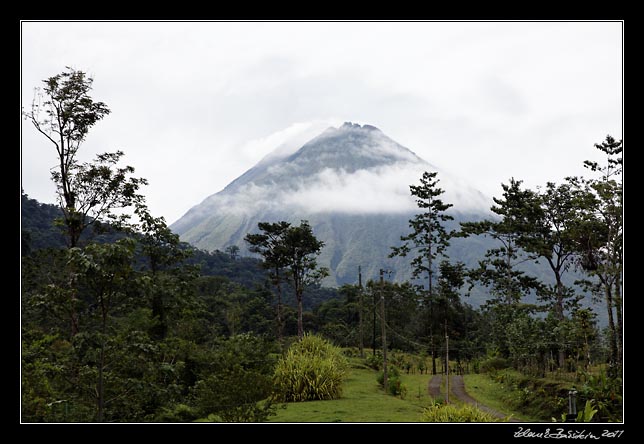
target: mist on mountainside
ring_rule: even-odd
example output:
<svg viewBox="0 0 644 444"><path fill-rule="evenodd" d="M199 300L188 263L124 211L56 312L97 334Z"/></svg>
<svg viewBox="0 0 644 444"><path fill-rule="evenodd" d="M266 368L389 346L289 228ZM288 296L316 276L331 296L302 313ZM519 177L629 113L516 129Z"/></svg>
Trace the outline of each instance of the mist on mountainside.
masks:
<svg viewBox="0 0 644 444"><path fill-rule="evenodd" d="M356 280L358 265L365 271L367 278L376 276L380 267L392 270L393 279L401 280L410 278L409 261L403 258L388 258L391 246L399 245L401 235L408 233L408 221L417 211L416 203L410 194L409 186L418 182L424 171L439 171L440 186L445 190L443 201L455 205L449 210L458 220L477 220L490 216L489 207L493 201L459 178L449 175L390 138L377 127L346 122L339 127L329 127L296 150L286 142L220 191L210 196L190 210L170 227L185 241L205 250L221 250L236 244L245 254L249 254L243 238L248 232L257 232L257 222L284 220L296 224L303 220L309 220L316 236L326 243L319 260L321 265L329 267L331 274L325 281L325 285L339 285ZM472 260L484 253L486 246L477 239L457 239L452 249L460 255L454 260L461 260L466 256Z"/></svg>

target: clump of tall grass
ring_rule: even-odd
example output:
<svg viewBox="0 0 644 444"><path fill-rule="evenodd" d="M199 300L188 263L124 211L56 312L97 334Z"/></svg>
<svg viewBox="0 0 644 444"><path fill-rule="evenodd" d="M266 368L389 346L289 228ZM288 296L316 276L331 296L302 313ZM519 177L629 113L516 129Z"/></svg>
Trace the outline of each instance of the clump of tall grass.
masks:
<svg viewBox="0 0 644 444"><path fill-rule="evenodd" d="M501 420L483 411L472 405L467 404L460 406L452 404L444 404L436 403L423 410L421 418L423 422L500 422Z"/></svg>
<svg viewBox="0 0 644 444"><path fill-rule="evenodd" d="M275 392L274 397L277 402L295 402L300 401L338 399L342 393L342 384L345 378L348 367L348 363L340 348L336 347L326 340L316 335L306 334L301 340L294 343L290 346L286 353L277 363L274 375Z"/></svg>

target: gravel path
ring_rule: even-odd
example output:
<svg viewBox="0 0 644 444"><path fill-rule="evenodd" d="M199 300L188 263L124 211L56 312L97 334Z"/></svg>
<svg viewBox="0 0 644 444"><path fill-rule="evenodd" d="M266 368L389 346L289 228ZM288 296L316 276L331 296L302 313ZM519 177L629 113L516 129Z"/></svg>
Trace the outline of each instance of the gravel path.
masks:
<svg viewBox="0 0 644 444"><path fill-rule="evenodd" d="M441 394L440 389L440 385L442 380L442 376L440 375L434 375L430 380L428 386L428 391L430 396L434 398L438 398Z"/></svg>
<svg viewBox="0 0 644 444"><path fill-rule="evenodd" d="M504 419L508 416L482 404L468 394L465 389L463 377L460 375L452 375L450 378L450 390L451 394L460 400L465 403L474 405L481 410L488 413L497 418ZM428 386L429 395L436 398L441 396L441 389L442 375L434 375L430 380ZM509 422L519 422L518 420L510 418Z"/></svg>

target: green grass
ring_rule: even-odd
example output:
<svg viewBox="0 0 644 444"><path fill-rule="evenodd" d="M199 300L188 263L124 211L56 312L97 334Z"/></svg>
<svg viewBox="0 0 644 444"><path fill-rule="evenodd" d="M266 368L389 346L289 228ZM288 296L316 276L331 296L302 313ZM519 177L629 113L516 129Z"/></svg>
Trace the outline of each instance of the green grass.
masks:
<svg viewBox="0 0 644 444"><path fill-rule="evenodd" d="M492 380L488 374L468 374L464 376L465 389L470 395L481 403L502 413L509 415L514 419L525 422L543 422L545 419L518 413L511 408L508 401L516 394L506 389L499 383Z"/></svg>
<svg viewBox="0 0 644 444"><path fill-rule="evenodd" d="M285 408L278 407L276 416L270 417L269 422L420 422L423 408L429 405L431 401L427 393L427 386L430 375L401 375L401 379L408 389L405 399L386 395L376 380L377 372L373 370L364 368L351 368L344 386L342 398L335 400L299 402L283 404Z"/></svg>
<svg viewBox="0 0 644 444"><path fill-rule="evenodd" d="M402 382L408 389L405 399L421 407L425 407L432 403L433 399L429 396L428 389L428 385L432 375L430 374L407 374L401 371L400 378Z"/></svg>
<svg viewBox="0 0 644 444"><path fill-rule="evenodd" d="M376 379L378 372L364 366L364 361L354 357L350 359L352 366L344 383L342 398L334 400L301 402L282 404L277 409L277 415L269 418L271 422L421 422L422 410L433 402L427 391L432 374L406 374L403 369L400 373L400 377L407 390L404 399L385 394ZM487 374L469 374L464 376L466 391L481 403L513 418L521 422L550 422L550 417L540 417L536 409L523 409L520 413L515 406L522 405L522 392L495 381ZM457 405L461 405L460 401L450 392L450 401ZM441 387L443 394L445 390L445 378L443 378ZM521 375L507 368L506 373Z"/></svg>

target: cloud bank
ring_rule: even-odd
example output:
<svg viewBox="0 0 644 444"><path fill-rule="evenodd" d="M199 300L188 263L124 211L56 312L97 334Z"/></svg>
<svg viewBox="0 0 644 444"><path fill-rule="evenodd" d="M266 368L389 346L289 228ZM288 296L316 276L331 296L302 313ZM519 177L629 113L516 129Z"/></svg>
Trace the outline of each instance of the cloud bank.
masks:
<svg viewBox="0 0 644 444"><path fill-rule="evenodd" d="M410 192L409 186L418 183L424 171L428 169L426 164L399 162L391 165L348 172L343 169L326 168L311 177L301 178L286 188L273 184L259 186L252 182L244 185L230 194L222 193L212 196L210 204L232 213L251 214L261 210L270 212L279 210L300 214L310 214L335 212L353 214L376 214L409 213L417 210L416 202ZM484 213L488 211L492 201L467 184L439 171L439 185L445 192L442 198L444 202L453 204L451 211Z"/></svg>

